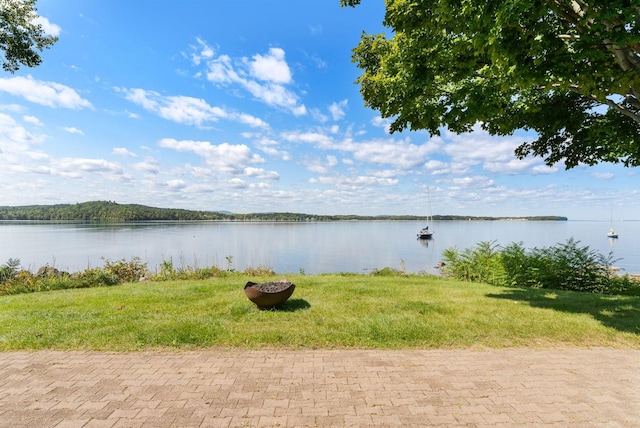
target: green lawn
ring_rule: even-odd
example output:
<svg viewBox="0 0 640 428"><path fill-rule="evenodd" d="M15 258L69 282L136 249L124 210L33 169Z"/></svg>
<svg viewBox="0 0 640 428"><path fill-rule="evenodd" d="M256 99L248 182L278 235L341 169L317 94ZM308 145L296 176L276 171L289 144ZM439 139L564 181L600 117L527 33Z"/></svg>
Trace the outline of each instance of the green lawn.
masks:
<svg viewBox="0 0 640 428"><path fill-rule="evenodd" d="M280 311L260 311L243 295L244 282L275 279L234 275L228 277L202 280L138 283L110 287L54 291L0 297L0 350L83 349L123 351L166 348L185 349L216 347L260 348L267 347L298 348L427 348L596 346L640 348L640 297L624 296L607 296L585 293L499 287L428 276L380 277L365 275L290 275L286 277L297 285L294 294Z"/></svg>

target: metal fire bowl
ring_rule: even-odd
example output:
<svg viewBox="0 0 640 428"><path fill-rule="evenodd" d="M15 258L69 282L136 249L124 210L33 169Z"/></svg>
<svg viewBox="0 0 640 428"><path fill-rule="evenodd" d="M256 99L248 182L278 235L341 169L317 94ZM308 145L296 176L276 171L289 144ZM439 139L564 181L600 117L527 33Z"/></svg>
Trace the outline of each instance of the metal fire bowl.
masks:
<svg viewBox="0 0 640 428"><path fill-rule="evenodd" d="M292 295L295 288L295 284L285 280L262 283L247 282L244 288L245 295L255 304L260 308L271 308L283 304Z"/></svg>

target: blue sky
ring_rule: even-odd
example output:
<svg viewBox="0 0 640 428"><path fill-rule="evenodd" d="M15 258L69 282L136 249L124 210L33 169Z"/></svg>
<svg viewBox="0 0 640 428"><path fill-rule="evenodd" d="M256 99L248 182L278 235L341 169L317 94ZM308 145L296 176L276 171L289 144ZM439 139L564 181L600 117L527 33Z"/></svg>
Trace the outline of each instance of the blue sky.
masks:
<svg viewBox="0 0 640 428"><path fill-rule="evenodd" d="M146 1L102 0L39 0L37 6L49 33L58 35L60 41L43 54L43 65L0 75L0 205L56 204L101 200L189 209L230 211L239 213L280 211L322 214L427 214L427 188L434 214L510 216L560 215L575 219L623 219L640 219L640 194L637 170L609 164L565 170L560 165L549 169L538 157L517 161L512 150L530 134L494 138L479 130L461 136L445 132L432 139L426 132L387 133L388 123L375 111L365 108L355 81L360 72L350 58L362 32L383 33L384 1L368 0L356 8L340 8L338 0L327 0L301 3L288 0Z"/></svg>

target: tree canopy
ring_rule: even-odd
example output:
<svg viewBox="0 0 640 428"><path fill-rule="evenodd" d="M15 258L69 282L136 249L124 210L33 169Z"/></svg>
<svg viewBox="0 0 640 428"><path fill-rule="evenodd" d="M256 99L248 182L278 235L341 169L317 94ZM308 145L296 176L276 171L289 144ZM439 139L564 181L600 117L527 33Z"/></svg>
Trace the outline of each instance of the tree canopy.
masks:
<svg viewBox="0 0 640 428"><path fill-rule="evenodd" d="M39 53L48 48L57 41L57 37L46 34L41 24L37 22L38 14L35 6L36 0L0 0L0 50L4 53L0 58L3 70L13 73L19 69L22 64L31 67L39 65L42 61Z"/></svg>
<svg viewBox="0 0 640 428"><path fill-rule="evenodd" d="M602 162L622 163L626 166L640 166L640 2L634 0L386 0L385 26L394 31L392 36L363 34L360 42L353 52L353 61L364 71L357 80L366 105L379 111L383 117L392 119L391 132L406 130L426 130L437 136L443 127L457 133L469 132L477 124L492 135L511 135L517 130L536 131L536 141L522 143L515 151L519 159L532 155L542 157L549 166L563 162L567 169L583 164L592 165ZM343 6L356 6L361 0L340 0Z"/></svg>

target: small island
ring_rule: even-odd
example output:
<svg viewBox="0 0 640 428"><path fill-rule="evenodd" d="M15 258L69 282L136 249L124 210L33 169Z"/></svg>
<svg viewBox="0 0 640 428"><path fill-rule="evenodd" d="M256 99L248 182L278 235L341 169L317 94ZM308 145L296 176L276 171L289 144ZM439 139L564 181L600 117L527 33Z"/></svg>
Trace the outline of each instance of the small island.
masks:
<svg viewBox="0 0 640 428"><path fill-rule="evenodd" d="M385 215L373 216L351 215L323 215L299 213L278 212L239 214L220 211L203 211L167 208L158 208L135 204L120 204L110 201L93 201L84 203L68 204L16 206L0 206L0 220L45 221L75 221L108 222L167 221L238 221L303 222L344 221L363 220L367 221L378 220L427 220L428 216L406 215ZM476 221L501 220L556 221L567 221L567 217L555 216L503 217L444 215L435 215L430 218L436 221Z"/></svg>

